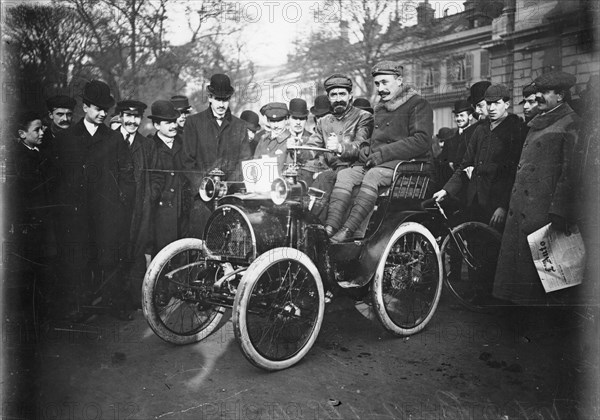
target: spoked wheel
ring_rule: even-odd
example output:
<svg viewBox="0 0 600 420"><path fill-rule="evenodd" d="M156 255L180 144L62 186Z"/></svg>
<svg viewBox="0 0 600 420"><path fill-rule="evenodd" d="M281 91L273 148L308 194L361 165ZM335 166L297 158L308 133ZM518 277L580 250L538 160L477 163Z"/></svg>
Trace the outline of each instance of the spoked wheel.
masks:
<svg viewBox="0 0 600 420"><path fill-rule="evenodd" d="M412 222L407 222L399 226L395 231L386 246L374 277L372 288L372 295L375 311L379 319L387 330L396 335L404 336L413 334L423 329L433 316L440 298L442 283L442 271L440 254L438 246L432 234L422 225Z"/></svg>
<svg viewBox="0 0 600 420"><path fill-rule="evenodd" d="M448 289L462 305L473 310L479 310L484 308L486 299L490 297L501 243L501 236L499 232L487 225L479 222L466 222L453 228L452 232L458 243L449 234L443 241L441 250L445 276L445 283Z"/></svg>
<svg viewBox="0 0 600 420"><path fill-rule="evenodd" d="M293 248L276 248L263 254L252 263L240 281L233 307L233 320L235 335L246 358L257 367L269 370L278 370L287 368L301 360L310 349L315 341L321 326L324 312L324 291L321 278L317 268L307 255Z"/></svg>
<svg viewBox="0 0 600 420"><path fill-rule="evenodd" d="M192 238L186 238L175 241L163 248L152 261L146 272L142 288L142 304L144 316L152 330L165 341L176 344L187 344L197 342L205 338L215 329L222 317L225 308L208 302L217 274L217 269L208 267L205 260L207 253L203 240Z"/></svg>

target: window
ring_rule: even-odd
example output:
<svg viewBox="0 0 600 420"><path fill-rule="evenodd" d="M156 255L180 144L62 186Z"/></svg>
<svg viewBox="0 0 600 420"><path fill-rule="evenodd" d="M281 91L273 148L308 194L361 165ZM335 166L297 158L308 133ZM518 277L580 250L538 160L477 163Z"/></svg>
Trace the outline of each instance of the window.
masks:
<svg viewBox="0 0 600 420"><path fill-rule="evenodd" d="M424 82L423 86L427 86L426 87L435 85L434 70L434 69L433 65L427 65L423 67L424 75L424 79L423 77Z"/></svg>
<svg viewBox="0 0 600 420"><path fill-rule="evenodd" d="M447 79L450 82L466 81L467 77L467 69L466 60L464 55L453 57L447 61L447 72L448 70Z"/></svg>

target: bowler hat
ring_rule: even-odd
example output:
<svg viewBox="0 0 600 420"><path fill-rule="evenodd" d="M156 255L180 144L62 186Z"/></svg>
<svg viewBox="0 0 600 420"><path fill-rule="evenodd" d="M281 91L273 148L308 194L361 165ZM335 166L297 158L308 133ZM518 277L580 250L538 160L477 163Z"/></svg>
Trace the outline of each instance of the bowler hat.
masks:
<svg viewBox="0 0 600 420"><path fill-rule="evenodd" d="M119 113L127 111L127 113L132 114L139 116L142 116L147 106L145 103L135 100L124 100L117 103L116 111Z"/></svg>
<svg viewBox="0 0 600 420"><path fill-rule="evenodd" d="M167 100L159 100L154 102L151 106L151 115L147 116L154 122L167 121L175 121L180 116L180 112L176 110L172 102Z"/></svg>
<svg viewBox="0 0 600 420"><path fill-rule="evenodd" d="M536 92L536 88L533 82L524 86L522 91L523 97L523 99L518 103L521 105L525 103L527 97L528 97L535 94Z"/></svg>
<svg viewBox="0 0 600 420"><path fill-rule="evenodd" d="M337 73L328 77L324 82L324 87L327 93L334 88L344 88L351 92L353 85L351 79L345 75Z"/></svg>
<svg viewBox="0 0 600 420"><path fill-rule="evenodd" d="M446 127L441 127L443 128L440 128L437 134L437 138L441 140L441 141L445 141L453 137L456 131L454 129Z"/></svg>
<svg viewBox="0 0 600 420"><path fill-rule="evenodd" d="M298 118L307 118L309 114L306 101L300 98L295 98L290 101L289 108L290 116Z"/></svg>
<svg viewBox="0 0 600 420"><path fill-rule="evenodd" d="M240 118L241 119L245 121L247 126L251 131L255 132L261 129L261 127L259 124L259 116L254 112L250 110L246 110L241 113Z"/></svg>
<svg viewBox="0 0 600 420"><path fill-rule="evenodd" d="M82 96L84 103L92 104L99 107L105 109L111 108L115 102L114 98L110 94L110 90L109 86L105 83L101 81L97 80L93 80L85 84Z"/></svg>
<svg viewBox="0 0 600 420"><path fill-rule="evenodd" d="M470 102L466 100L462 99L455 101L454 106L453 112L454 114L458 114L465 111L472 112L473 112L473 108Z"/></svg>
<svg viewBox="0 0 600 420"><path fill-rule="evenodd" d="M231 97L234 92L234 89L231 85L230 79L227 75L218 73L211 76L210 83L207 88L209 92L213 95L218 98L226 98Z"/></svg>
<svg viewBox="0 0 600 420"><path fill-rule="evenodd" d="M330 113L331 111L330 106L330 102L327 95L320 95L315 98L314 105L310 108L310 112L317 117L321 117Z"/></svg>
<svg viewBox="0 0 600 420"><path fill-rule="evenodd" d="M189 105L189 101L187 97L182 95L176 95L171 97L170 101L174 104L175 108L181 112L188 111L192 107Z"/></svg>
<svg viewBox="0 0 600 420"><path fill-rule="evenodd" d="M549 73L543 74L534 80L536 91L570 89L576 82L576 77L572 74L560 71L555 71Z"/></svg>
<svg viewBox="0 0 600 420"><path fill-rule="evenodd" d="M371 74L373 77L380 74L388 75L403 76L403 67L400 63L392 61L380 61L372 67Z"/></svg>
<svg viewBox="0 0 600 420"><path fill-rule="evenodd" d="M364 98L358 97L360 98L355 98L352 104L355 107L366 111L372 114L374 113L374 111L372 107L370 102L365 98Z"/></svg>
<svg viewBox="0 0 600 420"><path fill-rule="evenodd" d="M492 82L486 81L480 81L473 84L470 88L470 94L467 100L470 101L473 106L477 105L480 101L484 100L485 92Z"/></svg>
<svg viewBox="0 0 600 420"><path fill-rule="evenodd" d="M76 102L74 98L64 95L58 95L51 97L46 100L46 105L49 112L51 112L56 109L61 108L69 109L73 110L75 108Z"/></svg>
<svg viewBox="0 0 600 420"><path fill-rule="evenodd" d="M276 102L272 102L267 104L264 108L264 114L269 121L278 121L283 119L290 115L287 107L285 103Z"/></svg>
<svg viewBox="0 0 600 420"><path fill-rule="evenodd" d="M501 99L508 100L511 96L509 88L505 85L501 84L492 84L485 90L484 98L486 102L495 102Z"/></svg>

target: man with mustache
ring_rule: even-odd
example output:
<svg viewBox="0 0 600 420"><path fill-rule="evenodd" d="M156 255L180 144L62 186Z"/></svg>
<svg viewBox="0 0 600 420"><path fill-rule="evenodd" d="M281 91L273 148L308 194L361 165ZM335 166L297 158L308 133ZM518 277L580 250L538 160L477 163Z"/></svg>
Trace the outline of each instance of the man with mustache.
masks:
<svg viewBox="0 0 600 420"><path fill-rule="evenodd" d="M525 138L529 130L528 124L539 112L535 86L531 83L523 87L523 98L520 104L523 105L523 109L524 119L525 119L523 128L524 132L524 136Z"/></svg>
<svg viewBox="0 0 600 420"><path fill-rule="evenodd" d="M428 102L418 94L411 86L403 84L403 67L398 63L390 61L381 61L373 67L371 73L380 101L375 107L375 126L369 144L361 147L357 164L340 171L332 193L326 225L329 234L338 231L330 238L333 243L343 242L352 239L355 233L374 208L379 194L379 188L390 186L396 164L403 160L415 160L415 168L423 166L425 171L433 175L432 146L433 124L433 111ZM351 201L351 191L356 186L361 186L355 199ZM350 214L344 222L344 216L352 203Z"/></svg>
<svg viewBox="0 0 600 420"><path fill-rule="evenodd" d="M316 179L311 186L325 192L320 204L313 208L323 222L325 221L330 194L333 189L338 172L353 165L357 162L361 147L368 144L373 128L373 116L368 112L352 106L352 93L353 83L348 76L341 74L333 74L324 81L324 87L327 94L332 112L318 119L314 132L305 145L326 148L336 152L321 155L324 163L330 168L321 172L314 172ZM307 153L302 155L303 160L314 159L317 155L313 153Z"/></svg>
<svg viewBox="0 0 600 420"><path fill-rule="evenodd" d="M194 202L190 217L190 235L197 237L202 237L206 222L211 212L209 208L199 197L198 193L202 180L211 170L218 168L225 172L227 181L242 181L241 161L250 159L252 155L247 137L247 126L245 122L237 117L233 116L229 108L230 99L235 91L228 76L224 74L213 74L207 87L209 107L203 111L188 117L185 124L183 138L184 166L194 194Z"/></svg>
<svg viewBox="0 0 600 420"><path fill-rule="evenodd" d="M125 267L127 275L129 293L134 307L141 307L141 285L147 265L150 261L152 252L152 236L151 215L153 203L151 201L151 191L152 185L160 181L162 174L151 170L157 167L157 153L154 141L140 134L138 130L143 117L144 111L147 107L145 103L130 99L117 102L117 110L121 124L117 131L121 135L131 154L133 163L136 188L129 232L129 248Z"/></svg>
<svg viewBox="0 0 600 420"><path fill-rule="evenodd" d="M475 119L480 121L486 119L488 114L488 108L484 96L487 89L492 83L486 80L487 81L480 81L473 84L470 88L470 94L467 99L471 103L474 110L473 117L474 115Z"/></svg>
<svg viewBox="0 0 600 420"><path fill-rule="evenodd" d="M534 80L539 112L529 123L529 130L523 146L510 199L509 209L497 267L493 292L494 296L520 305L535 304L547 305L553 302L558 302L571 292L565 291L557 291L550 294L545 293L532 259L526 236L551 222L552 227L560 231L568 231L570 223L574 222L574 198L575 186L572 179L574 166L572 166L573 150L578 140L578 131L581 121L567 102L570 98L570 89L576 82L575 76L565 72L557 71L542 75Z"/></svg>
<svg viewBox="0 0 600 420"><path fill-rule="evenodd" d="M75 99L65 95L57 95L47 99L46 104L48 112L48 117L50 121L50 126L45 130L41 145L40 144L41 149L53 153L52 151L56 135L60 132L70 127L72 123L73 111L75 107L76 103Z"/></svg>
<svg viewBox="0 0 600 420"><path fill-rule="evenodd" d="M82 96L84 116L78 123L58 133L55 143L58 169L57 202L59 208L57 233L60 246L62 277L68 298L63 307L71 310L92 297L95 292L103 292L103 304L112 303L113 314L121 319L125 314L125 302L120 275L120 264L126 253L126 246L136 185L133 173L133 164L130 151L121 134L108 128L104 123L110 109L115 102L106 83L94 79L85 85ZM89 266L94 271L93 276L88 270Z"/></svg>

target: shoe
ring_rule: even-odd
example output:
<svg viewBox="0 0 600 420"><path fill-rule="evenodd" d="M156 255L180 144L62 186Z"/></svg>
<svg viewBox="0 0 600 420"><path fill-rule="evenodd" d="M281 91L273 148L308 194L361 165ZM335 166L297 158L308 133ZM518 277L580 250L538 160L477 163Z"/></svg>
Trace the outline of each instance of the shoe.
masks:
<svg viewBox="0 0 600 420"><path fill-rule="evenodd" d="M345 227L342 227L337 233L330 238L330 241L335 244L336 243L341 243L346 242L352 239L353 233L352 231Z"/></svg>
<svg viewBox="0 0 600 420"><path fill-rule="evenodd" d="M325 230L326 232L328 237L331 238L335 233L335 228L329 225L327 225L325 226Z"/></svg>

